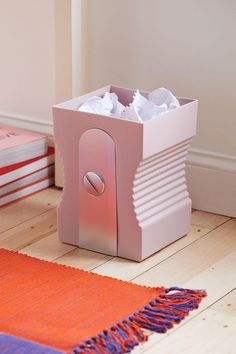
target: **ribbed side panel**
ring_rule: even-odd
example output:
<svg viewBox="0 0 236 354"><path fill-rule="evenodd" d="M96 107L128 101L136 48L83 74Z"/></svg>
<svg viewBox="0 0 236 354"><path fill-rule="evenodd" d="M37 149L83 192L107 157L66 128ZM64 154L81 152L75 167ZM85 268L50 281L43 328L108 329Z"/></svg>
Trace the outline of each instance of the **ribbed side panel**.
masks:
<svg viewBox="0 0 236 354"><path fill-rule="evenodd" d="M173 209L173 206L188 198L188 194L185 177L185 161L191 138L173 147L142 161L138 167L135 176L133 186L133 203L137 219L141 227L154 222L159 216L162 211L166 212L169 208Z"/></svg>

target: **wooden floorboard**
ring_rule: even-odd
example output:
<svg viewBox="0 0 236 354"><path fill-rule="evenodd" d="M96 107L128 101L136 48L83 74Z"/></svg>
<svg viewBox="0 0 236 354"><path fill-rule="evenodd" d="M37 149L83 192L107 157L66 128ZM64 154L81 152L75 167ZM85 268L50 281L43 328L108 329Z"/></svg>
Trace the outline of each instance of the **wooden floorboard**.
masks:
<svg viewBox="0 0 236 354"><path fill-rule="evenodd" d="M30 197L0 209L0 247L15 250L43 259L74 267L92 271L103 275L107 275L134 282L143 285L157 286L162 285L168 286L175 285L192 288L206 288L209 296L203 300L199 309L193 312L180 324L166 334L152 334L148 342L135 349L133 353L162 354L178 353L203 354L234 354L236 345L235 329L236 325L236 256L236 219L195 210L192 214L192 226L189 234L140 263L81 249L71 245L61 243L58 239L56 221L56 208L61 198L62 192L55 188L50 188Z"/></svg>
<svg viewBox="0 0 236 354"><path fill-rule="evenodd" d="M222 259L232 252L232 250L236 249L236 220L230 220L225 224L220 226L208 234L187 247L181 250L159 264L135 278L135 282L142 285L146 285L155 286L156 283L162 284L168 286L177 285L177 284L181 286L192 278L202 272L213 264Z"/></svg>
<svg viewBox="0 0 236 354"><path fill-rule="evenodd" d="M226 353L229 354L235 354L235 340L236 318L236 291L233 290L198 315L194 318L186 325L182 326L177 330L154 345L149 349L143 351L148 354L154 354L158 353L165 354L171 354L174 347L174 354L190 353L193 354L200 354L198 353L207 354L211 353L218 354Z"/></svg>
<svg viewBox="0 0 236 354"><path fill-rule="evenodd" d="M34 243L39 240L44 238L57 230L56 211L55 207L49 210L48 210L37 216L35 216L28 220L21 223L16 226L11 228L4 232L0 233L0 237L1 247L8 249L19 250ZM1 208L0 211L1 214Z"/></svg>
<svg viewBox="0 0 236 354"><path fill-rule="evenodd" d="M50 188L38 193L34 194L28 198L18 201L0 209L0 233L4 232L9 229L15 227L20 224L31 219L32 218L39 215L52 208L56 206L60 200L61 196L61 191L55 188Z"/></svg>
<svg viewBox="0 0 236 354"><path fill-rule="evenodd" d="M175 242L168 247L167 247L140 263L135 262L116 257L113 258L108 262L95 268L94 270L97 274L106 275L112 276L124 280L130 280L136 277L142 273L148 270L172 256L180 250L199 239L208 233L210 229L199 227L193 225L189 234L188 237L184 237Z"/></svg>
<svg viewBox="0 0 236 354"><path fill-rule="evenodd" d="M201 211L194 211L196 212L192 213L192 225L196 225L213 229L219 226L230 219L229 217L219 215L205 212Z"/></svg>

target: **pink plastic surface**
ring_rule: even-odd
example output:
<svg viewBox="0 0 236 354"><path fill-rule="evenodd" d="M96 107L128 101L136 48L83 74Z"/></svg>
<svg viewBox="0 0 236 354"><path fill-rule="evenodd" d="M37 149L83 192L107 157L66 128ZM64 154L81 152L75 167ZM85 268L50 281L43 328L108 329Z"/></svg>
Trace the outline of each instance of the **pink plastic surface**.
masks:
<svg viewBox="0 0 236 354"><path fill-rule="evenodd" d="M134 90L113 86L107 86L101 89L63 103L53 107L55 140L63 161L65 182L63 198L58 209L58 219L59 237L62 242L79 245L79 180L79 143L81 135L88 129L102 129L110 135L115 143L116 153L116 174L117 214L118 227L117 232L118 243L117 256L139 261L149 256L189 232L191 212L191 202L189 198L185 178L185 160L190 141L196 130L197 106L197 100L179 98L182 106L143 123L135 122L113 117L87 113L78 111L78 107L90 96L102 95L107 91L115 92L123 104L128 104L132 99Z"/></svg>

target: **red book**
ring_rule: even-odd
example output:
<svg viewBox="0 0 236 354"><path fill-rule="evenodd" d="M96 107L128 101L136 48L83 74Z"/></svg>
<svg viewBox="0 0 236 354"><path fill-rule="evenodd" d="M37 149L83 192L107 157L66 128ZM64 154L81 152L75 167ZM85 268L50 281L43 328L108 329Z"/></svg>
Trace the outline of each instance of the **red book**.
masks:
<svg viewBox="0 0 236 354"><path fill-rule="evenodd" d="M49 147L47 153L41 156L21 162L4 167L0 168L0 187L13 181L15 181L31 174L37 171L46 167L54 164L54 149L53 147Z"/></svg>
<svg viewBox="0 0 236 354"><path fill-rule="evenodd" d="M23 161L33 158L37 157L46 153L47 149L47 139L45 135L40 134L16 128L3 125L0 125L0 168Z"/></svg>

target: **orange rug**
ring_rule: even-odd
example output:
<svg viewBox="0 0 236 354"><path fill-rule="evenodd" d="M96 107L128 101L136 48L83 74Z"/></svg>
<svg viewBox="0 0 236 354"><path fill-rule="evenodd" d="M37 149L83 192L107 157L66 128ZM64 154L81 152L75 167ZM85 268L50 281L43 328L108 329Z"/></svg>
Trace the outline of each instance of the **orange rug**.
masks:
<svg viewBox="0 0 236 354"><path fill-rule="evenodd" d="M197 308L200 301L206 295L205 291L158 287L154 288L141 286L88 272L34 258L15 252L0 249L0 332L53 348L66 353L122 353L129 352L134 346L148 339L142 328L157 332L165 332L175 324L180 322L191 310Z"/></svg>

